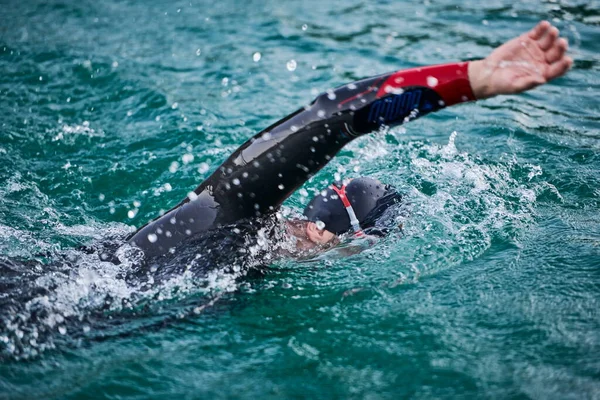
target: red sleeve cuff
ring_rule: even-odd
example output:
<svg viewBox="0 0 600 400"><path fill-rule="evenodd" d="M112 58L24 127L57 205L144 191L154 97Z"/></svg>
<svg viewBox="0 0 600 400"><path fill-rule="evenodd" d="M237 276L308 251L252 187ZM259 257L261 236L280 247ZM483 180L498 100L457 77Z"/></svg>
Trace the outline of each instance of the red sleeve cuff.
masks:
<svg viewBox="0 0 600 400"><path fill-rule="evenodd" d="M468 76L468 62L455 63L415 68L396 72L389 76L386 80L380 87L377 94L378 98L382 97L396 89L413 86L427 87L433 90L440 95L446 106L450 106L459 103L476 100L471 88Z"/></svg>

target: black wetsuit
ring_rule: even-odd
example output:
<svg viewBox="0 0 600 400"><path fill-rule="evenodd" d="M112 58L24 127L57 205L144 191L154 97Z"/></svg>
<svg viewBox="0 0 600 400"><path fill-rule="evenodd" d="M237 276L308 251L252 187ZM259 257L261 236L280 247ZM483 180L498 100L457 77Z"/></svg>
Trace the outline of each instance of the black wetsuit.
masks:
<svg viewBox="0 0 600 400"><path fill-rule="evenodd" d="M188 239L219 226L235 223L244 219L273 213L291 194L331 160L342 147L357 137L376 130L382 125L396 125L451 105L474 99L468 79L468 63L458 63L400 71L358 81L320 95L307 107L297 111L257 134L234 152L215 172L195 189L193 193L168 212L139 229L128 241L142 249L147 257L163 256Z"/></svg>

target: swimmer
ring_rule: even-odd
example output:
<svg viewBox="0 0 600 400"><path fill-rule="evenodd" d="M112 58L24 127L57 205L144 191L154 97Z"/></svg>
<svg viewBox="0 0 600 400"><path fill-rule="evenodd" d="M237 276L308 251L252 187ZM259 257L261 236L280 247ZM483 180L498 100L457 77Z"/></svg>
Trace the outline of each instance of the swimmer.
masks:
<svg viewBox="0 0 600 400"><path fill-rule="evenodd" d="M288 197L329 162L343 146L360 136L378 130L382 125L395 126L446 107L500 95L521 93L565 74L574 61L566 55L568 43L550 23L543 21L528 32L501 45L483 60L421 67L384 74L345 85L318 96L310 105L295 112L257 134L241 146L209 177L174 208L142 227L129 238L129 243L143 250L146 257L160 257L174 251L187 240L219 227L232 225L244 220L265 218L274 214ZM304 213L305 219L287 221L285 231L293 237L299 250L326 247L339 242L339 236L348 232L359 236L372 233L378 219L387 208L400 202L400 196L393 188L364 176L345 183L335 183L311 200Z"/></svg>

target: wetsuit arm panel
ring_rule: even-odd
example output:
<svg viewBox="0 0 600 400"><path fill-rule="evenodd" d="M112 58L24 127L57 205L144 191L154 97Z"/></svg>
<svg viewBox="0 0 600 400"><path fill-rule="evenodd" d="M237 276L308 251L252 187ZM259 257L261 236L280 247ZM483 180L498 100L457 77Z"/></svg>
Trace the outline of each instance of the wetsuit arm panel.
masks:
<svg viewBox="0 0 600 400"><path fill-rule="evenodd" d="M370 90L356 95L343 101L343 107L355 110L355 115L352 126L356 134L365 134L377 129L382 125L393 126L404 123L448 106L476 100L468 78L468 62L457 63L415 68L396 72L382 76L381 82Z"/></svg>

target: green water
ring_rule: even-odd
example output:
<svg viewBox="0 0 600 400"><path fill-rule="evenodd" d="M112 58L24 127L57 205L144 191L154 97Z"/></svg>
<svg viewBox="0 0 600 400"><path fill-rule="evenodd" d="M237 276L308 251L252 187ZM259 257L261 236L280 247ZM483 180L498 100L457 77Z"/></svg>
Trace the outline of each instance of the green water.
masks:
<svg viewBox="0 0 600 400"><path fill-rule="evenodd" d="M49 291L43 304L49 318L36 321L28 305L0 317L13 323L0 334L0 398L62 399L103 398L523 398L600 399L600 77L600 4L596 1L433 1L379 2L267 1L263 2L133 1L63 1L2 1L0 35L0 256L25 259L41 254L75 254L80 260L71 273L47 272L34 284ZM181 281L147 292L131 292L113 266L75 250L77 246L123 235L177 203L248 137L310 101L316 94L352 80L402 68L482 57L498 44L532 27L539 19L551 19L569 40L575 68L565 77L529 93L452 108L401 127L356 140L304 188L309 194L337 176L372 175L403 190L410 208L402 236L390 236L364 252L346 258L326 257L315 262L276 261L264 276L234 281L221 274L202 289ZM300 211L308 198L297 193L286 206ZM149 310L127 307L127 301L141 297ZM94 312L108 297L115 299L99 318ZM189 312L216 295L213 306ZM2 282L19 283L18 275L2 277ZM84 322L63 325L63 317Z"/></svg>

